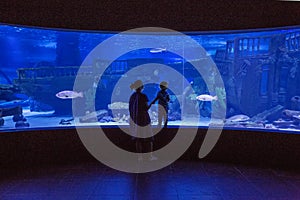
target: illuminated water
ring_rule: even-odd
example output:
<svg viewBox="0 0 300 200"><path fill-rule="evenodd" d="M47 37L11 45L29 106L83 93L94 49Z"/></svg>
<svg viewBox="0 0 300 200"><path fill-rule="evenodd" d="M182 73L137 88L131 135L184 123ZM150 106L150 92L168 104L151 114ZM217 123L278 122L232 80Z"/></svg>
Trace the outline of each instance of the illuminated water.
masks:
<svg viewBox="0 0 300 200"><path fill-rule="evenodd" d="M147 95L150 101L154 99L159 89L158 85L160 81L166 80L181 93L169 90L171 97L168 126L178 126L207 127L211 124L222 124L226 121L225 127L235 129L275 130L296 133L300 131L300 63L300 27L286 27L273 29L214 32L186 33L205 49L207 53L199 55L197 51L191 51L194 47L190 42L180 41L180 37L172 35L162 35L169 45L205 68L205 63L208 58L214 61L224 82L224 88L219 88L216 84L214 92L210 93L201 75L193 70L193 65L180 56L169 51L162 46L160 51L156 52L149 48L131 51L121 56L112 63L100 79L89 74L93 68L101 69L111 59L108 55L106 60L86 59L87 72L84 76L95 79L95 91L84 86L82 92L84 97L75 99L83 102L85 106L85 112L72 114L72 99L61 99L55 96L59 92L66 90L72 91L74 82L78 68L93 49L102 42L116 34L107 32L93 32L34 28L6 25L0 25L0 92L0 110L11 109L18 106L23 107L23 114L31 128L42 129L61 127L73 127L75 122L69 119L77 120L93 112L93 108L107 113L98 115L97 121L91 119L79 125L84 127L97 125L114 126L128 126L128 110L126 105L132 92L129 87L133 80L139 78L147 81L143 92ZM139 39L139 34L133 34L135 39L125 34L122 39L129 39L126 44L117 41L109 52L127 45L131 47L139 46L143 41ZM15 123L11 120L16 113L3 115L4 125L0 127L1 132L15 129ZM169 71L159 67L159 65L167 65L183 76L188 82L172 78ZM204 102L196 99L201 93L219 97L218 101ZM218 113L212 115L212 105L227 111L224 119L218 117ZM157 104L150 111L153 126L157 125ZM145 70L139 69L132 73L133 69L149 63L154 63L152 68ZM16 105L6 106L6 104L19 100ZM110 109L107 105L115 103L115 109ZM248 120L240 119L241 115L248 116ZM212 71L209 75L213 81L215 75ZM154 34L151 40L155 41L158 36ZM29 99L28 105L20 103ZM70 121L66 123L60 123L62 119ZM233 121L226 120L235 116ZM91 104L95 99L95 107ZM122 103L126 107L119 107Z"/></svg>

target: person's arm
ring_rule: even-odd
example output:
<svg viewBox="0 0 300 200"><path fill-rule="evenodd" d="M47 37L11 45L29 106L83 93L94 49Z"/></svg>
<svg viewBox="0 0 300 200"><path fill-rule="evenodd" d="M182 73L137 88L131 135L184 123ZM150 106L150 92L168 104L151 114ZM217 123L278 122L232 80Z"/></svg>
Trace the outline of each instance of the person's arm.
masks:
<svg viewBox="0 0 300 200"><path fill-rule="evenodd" d="M150 104L150 106L156 102L159 98L159 92L156 97Z"/></svg>
<svg viewBox="0 0 300 200"><path fill-rule="evenodd" d="M156 97L150 104L150 105L154 104L157 100L159 98Z"/></svg>
<svg viewBox="0 0 300 200"><path fill-rule="evenodd" d="M150 102L149 106L146 101L146 107L147 111L150 109L152 104Z"/></svg>

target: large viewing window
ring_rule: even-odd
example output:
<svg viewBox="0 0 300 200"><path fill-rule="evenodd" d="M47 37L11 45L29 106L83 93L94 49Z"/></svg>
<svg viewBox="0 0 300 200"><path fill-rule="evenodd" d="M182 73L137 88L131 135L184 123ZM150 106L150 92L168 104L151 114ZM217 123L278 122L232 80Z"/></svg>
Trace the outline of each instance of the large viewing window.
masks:
<svg viewBox="0 0 300 200"><path fill-rule="evenodd" d="M168 127L177 126L207 127L211 124L224 124L225 129L244 129L293 133L300 133L300 27L287 27L233 31L203 32L183 33L202 47L204 51L198 51L192 44L185 41L180 36L169 33L162 34L154 32L125 34L97 58L89 56L96 47L119 33L95 31L54 29L0 24L0 131L7 131L30 129L50 129L74 127L76 120L81 127L102 126L128 126L130 120L128 107L129 99L132 92L130 85L135 80L141 79L145 85L143 92L149 99L149 103L155 98L158 91L160 82L166 81L170 87L167 91L170 96L168 115L169 120ZM126 46L135 48L144 42L149 44L149 37L153 43L158 43L161 38L169 42L170 49L163 46L156 48L142 48L127 52L114 60L110 55ZM154 128L157 123L158 104L156 103L148 110ZM87 86L81 85L80 90L74 91L74 85L76 78L92 81L92 85ZM211 60L215 65L218 71L208 71L205 78L195 67L205 70ZM221 77L224 85L214 84L218 73ZM82 105L81 112L74 112L71 106ZM104 70L100 77L96 72ZM176 74L180 74L180 79L174 78ZM211 81L212 85L208 86L206 80ZM203 99L200 95L206 95L207 99ZM182 52L181 56L173 52ZM223 117L221 111L225 113Z"/></svg>

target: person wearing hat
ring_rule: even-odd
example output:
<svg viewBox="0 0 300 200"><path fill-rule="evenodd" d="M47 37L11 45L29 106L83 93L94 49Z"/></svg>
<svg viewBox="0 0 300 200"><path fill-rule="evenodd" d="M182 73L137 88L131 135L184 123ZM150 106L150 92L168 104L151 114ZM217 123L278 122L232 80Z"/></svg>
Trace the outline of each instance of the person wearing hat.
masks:
<svg viewBox="0 0 300 200"><path fill-rule="evenodd" d="M164 128L168 127L167 126L168 120L168 110L169 108L168 103L170 100L170 98L168 92L166 91L168 88L168 84L166 81L162 81L160 84L160 90L157 94L156 98L152 101L150 105L154 104L158 99L158 127L161 128L162 122L163 119L164 121Z"/></svg>
<svg viewBox="0 0 300 200"><path fill-rule="evenodd" d="M130 86L131 89L136 91L130 96L129 103L130 123L130 127L133 135L134 135L133 139L136 140L136 151L139 153L143 153L145 149L151 152L150 158L148 159L152 160L156 160L157 158L156 157L152 155L153 147L153 136L151 126L151 122L150 117L148 111L152 104L148 105L148 98L142 91L144 87L143 83L141 80L137 80L132 84ZM142 157L139 157L139 160L142 160Z"/></svg>

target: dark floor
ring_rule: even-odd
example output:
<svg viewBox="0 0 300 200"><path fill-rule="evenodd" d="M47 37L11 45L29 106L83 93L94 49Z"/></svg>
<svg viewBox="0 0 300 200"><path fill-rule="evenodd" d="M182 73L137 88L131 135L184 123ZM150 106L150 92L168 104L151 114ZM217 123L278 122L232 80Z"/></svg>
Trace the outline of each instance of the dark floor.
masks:
<svg viewBox="0 0 300 200"><path fill-rule="evenodd" d="M196 161L178 161L173 164L161 170L155 172L143 174L129 174L113 170L99 163L77 164L60 166L21 170L11 169L1 170L0 195L1 200L23 199L30 200L35 200L39 199L44 200L52 199L57 200L74 200L78 199L82 200L107 199L135 200L139 199L146 200L150 199L157 200L163 199L180 200L205 199L209 200L216 199L278 199L283 200L300 199L300 172L244 166Z"/></svg>

